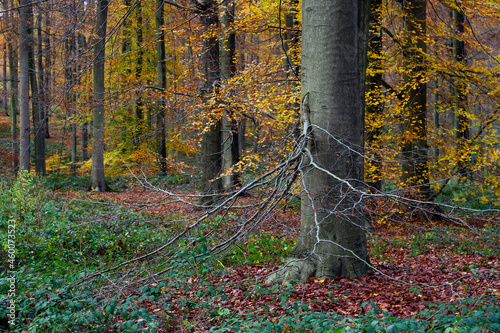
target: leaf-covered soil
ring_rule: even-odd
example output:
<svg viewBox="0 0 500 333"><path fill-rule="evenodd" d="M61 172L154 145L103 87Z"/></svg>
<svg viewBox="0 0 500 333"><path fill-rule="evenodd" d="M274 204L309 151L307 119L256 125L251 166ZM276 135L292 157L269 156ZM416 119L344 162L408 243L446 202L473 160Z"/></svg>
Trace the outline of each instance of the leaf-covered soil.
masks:
<svg viewBox="0 0 500 333"><path fill-rule="evenodd" d="M227 264L216 273L205 276L188 276L177 282L178 289L161 291L171 302L170 310L164 310L162 302L147 300L140 305L164 320L165 327L162 331L173 332L196 330L202 331L217 324L217 320L222 320L224 316L214 317L214 313L236 315L248 313L274 320L289 312L293 304L305 304L308 311L335 312L343 316L356 317L372 310L374 306L397 317L414 317L430 303L456 303L468 298L500 297L500 264L498 255L500 247L498 239L492 240L481 233L489 227L484 221L471 224L476 226L471 230L463 228L452 229L438 221L432 221L423 224L416 223L392 224L375 224L369 239L369 247L373 269L359 280L347 278L319 281L314 279L302 284L295 284L289 289L282 286L274 290L261 286L267 275L279 267L279 257L252 264ZM142 188L132 188L120 193L90 193L93 200L104 199L129 205L133 208L161 215L177 214L186 217L194 217L200 213L184 202L195 200L187 194L176 201L168 200L163 194ZM285 207L273 218L274 223L269 223L258 232L280 237L295 237L299 226L299 216L297 207ZM250 203L253 198L243 198L239 203ZM212 305L206 307L200 306L204 301ZM185 325L185 319L192 323L189 327ZM444 228L442 232L433 232L438 228ZM289 228L282 228L285 223Z"/></svg>

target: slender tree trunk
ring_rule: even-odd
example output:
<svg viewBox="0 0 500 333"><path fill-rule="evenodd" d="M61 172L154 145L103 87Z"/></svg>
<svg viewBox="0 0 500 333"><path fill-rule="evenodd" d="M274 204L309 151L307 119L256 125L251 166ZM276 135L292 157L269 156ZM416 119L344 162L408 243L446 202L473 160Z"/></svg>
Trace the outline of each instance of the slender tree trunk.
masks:
<svg viewBox="0 0 500 333"><path fill-rule="evenodd" d="M457 165L459 173L463 178L467 177L469 170L469 166L468 166L470 157L468 140L470 140L470 121L467 115L468 95L468 89L466 81L456 77L454 81L455 86L454 88L456 101L455 112L455 133L457 149L456 148ZM457 38L453 38L453 54L456 62L467 65L467 58L465 46L465 42ZM452 10L452 16L456 32L460 37L464 32L465 14L460 11Z"/></svg>
<svg viewBox="0 0 500 333"><path fill-rule="evenodd" d="M137 39L137 43L136 48L138 49L137 53L136 68L135 73L136 83L141 82L141 78L143 67L143 60L144 56L143 45L143 18L141 1L139 1L137 5L137 27L136 31ZM138 125L135 136L135 142L138 146L140 143L140 139L144 132L144 109L142 97L142 91L140 91L136 93L135 102L135 114Z"/></svg>
<svg viewBox="0 0 500 333"><path fill-rule="evenodd" d="M96 36L94 42L94 62L93 77L94 97L93 124L93 144L92 155L91 176L92 186L95 191L106 191L106 182L104 172L104 133L105 109L104 105L105 95L104 77L105 71L105 55L107 18L108 8L108 0L97 0Z"/></svg>
<svg viewBox="0 0 500 333"><path fill-rule="evenodd" d="M367 181L372 190L381 191L382 187L381 157L376 151L378 150L379 138L382 133L381 129L381 125L372 125L380 123L379 119L383 116L383 105L381 93L382 89L379 83L382 79L382 69L381 65L382 49L382 33L381 24L382 0L371 0L369 40L368 47L371 58L369 58L372 76L368 77L367 86L369 90L370 102L367 106L367 122L371 125L368 131L366 140L367 144L371 149L366 152L371 158L367 159L368 163L367 171L368 177Z"/></svg>
<svg viewBox="0 0 500 333"><path fill-rule="evenodd" d="M20 45L19 49L20 57L20 86L19 90L20 100L20 136L19 140L20 146L20 171L24 170L30 172L30 133L29 84L30 77L29 74L29 50L33 42L32 29L30 29L33 20L32 5L32 0L20 0L20 35Z"/></svg>
<svg viewBox="0 0 500 333"><path fill-rule="evenodd" d="M427 69L425 55L427 51L426 39L426 0L409 0L404 2L405 22L405 51L404 64L405 72L404 81L406 92L406 98L404 107L405 119L403 126L404 134L404 141L402 145L403 160L402 165L402 180L407 186L418 187L421 193L425 196L429 193L429 181L427 131L426 115L427 107L427 92L426 75Z"/></svg>
<svg viewBox="0 0 500 333"><path fill-rule="evenodd" d="M231 172L232 167L238 163L240 158L238 128L238 123L233 111L229 108L222 120L222 142L224 171L226 174L223 178L223 184L226 189L232 189L237 186L241 186L240 176L238 172ZM229 0L224 2L220 5L221 30L220 53L220 61L222 81L226 81L233 77L236 71L236 54L235 50L236 44L233 24L235 13L235 5L233 1ZM230 102L233 94L231 90L226 97Z"/></svg>
<svg viewBox="0 0 500 333"><path fill-rule="evenodd" d="M166 105L164 95L167 86L166 73L166 64L165 37L163 30L164 26L164 0L157 0L156 5L156 18L157 40L156 44L157 52L157 72L158 88L160 89L161 95L158 105L158 110L156 116L156 127L157 125L156 136L159 170L160 174L167 174L167 160L165 122L165 113Z"/></svg>
<svg viewBox="0 0 500 333"><path fill-rule="evenodd" d="M82 156L82 161L86 161L89 159L88 148L88 131L89 125L87 121L85 121L81 126L81 134ZM84 35L80 33L79 33L77 37L77 43L79 62L81 63L82 59L81 58L83 53L87 46L86 43L86 39ZM79 71L77 72L80 72L81 68L79 66Z"/></svg>
<svg viewBox="0 0 500 333"><path fill-rule="evenodd" d="M33 41L34 33L33 24L28 28L31 30L30 35L32 36L31 40L32 42L28 50L29 56L29 78L31 89L31 99L34 136L35 152L35 168L37 176L45 176L45 136L42 130L42 119L40 116L40 102L37 77L36 74L36 67L35 50Z"/></svg>
<svg viewBox="0 0 500 333"><path fill-rule="evenodd" d="M302 103L301 108L304 131L309 137L305 150L306 155L301 168L302 194L301 217L301 232L287 264L269 278L268 283L280 279L287 281L306 281L311 277L322 279L343 276L358 278L369 270L365 231L365 215L360 203L360 194L357 190L363 188L363 109L366 47L367 23L370 1L314 0L303 0L302 57Z"/></svg>
<svg viewBox="0 0 500 333"><path fill-rule="evenodd" d="M19 146L19 142L17 122L17 117L19 112L18 107L18 58L16 52L14 52L12 44L9 39L8 49L9 51L9 56L10 94L11 94L9 106L11 118L11 127L12 149L11 148L12 156L12 167L14 172L18 171L18 166L19 162L18 158Z"/></svg>
<svg viewBox="0 0 500 333"><path fill-rule="evenodd" d="M7 24L7 28L6 41L8 53L9 75L9 112L11 119L11 140L12 168L14 172L17 172L19 163L18 159L19 145L17 118L19 112L18 107L18 58L17 54L14 50L13 45L14 32L16 25L15 18L8 9L10 5L10 1L4 1L3 4L5 12L5 17Z"/></svg>
<svg viewBox="0 0 500 333"><path fill-rule="evenodd" d="M43 110L44 114L43 115L45 129L44 130L46 138L50 138L49 129L49 120L51 100L51 74L52 62L51 51L52 53L50 40L51 36L50 27L51 26L50 13L47 13L45 17L44 51L45 55L45 73L44 77L45 81L44 86L44 93L46 101L45 106Z"/></svg>
<svg viewBox="0 0 500 333"><path fill-rule="evenodd" d="M4 114L9 115L8 95L7 76L7 65L8 65L7 61L8 57L7 50L7 42L4 43L3 56L3 62L2 89L2 105L4 109ZM7 36L7 32L4 32L4 40L6 40L7 39L6 34Z"/></svg>
<svg viewBox="0 0 500 333"><path fill-rule="evenodd" d="M41 28L42 16L39 12L37 19L37 51L38 73L38 77L37 79L35 61L35 54L33 49L32 52L32 71L30 74L30 81L32 82L34 123L35 139L35 167L37 176L46 176L46 153L44 109L44 103L43 84L44 80L43 75L42 52L42 41Z"/></svg>
<svg viewBox="0 0 500 333"><path fill-rule="evenodd" d="M77 124L75 119L77 115L76 104L76 94L74 89L76 82L75 74L77 70L77 66L75 57L76 51L76 42L74 32L70 32L66 40L66 59L69 61L66 70L66 76L67 96L66 100L67 112L67 116L70 117L71 149L71 174L76 177L77 153L78 144L77 135Z"/></svg>
<svg viewBox="0 0 500 333"><path fill-rule="evenodd" d="M201 197L199 203L207 207L216 204L222 191L222 181L219 176L222 170L221 129L221 120L217 116L213 116L217 118L211 120L209 129L203 134L202 141L202 180ZM204 53L205 84L203 89L205 94L205 99L208 103L211 93L219 94L217 85L220 81L219 46L219 42L217 36L210 36L205 39ZM216 0L204 0L200 3L201 9L200 19L204 29L208 34L213 29L219 26L218 8Z"/></svg>

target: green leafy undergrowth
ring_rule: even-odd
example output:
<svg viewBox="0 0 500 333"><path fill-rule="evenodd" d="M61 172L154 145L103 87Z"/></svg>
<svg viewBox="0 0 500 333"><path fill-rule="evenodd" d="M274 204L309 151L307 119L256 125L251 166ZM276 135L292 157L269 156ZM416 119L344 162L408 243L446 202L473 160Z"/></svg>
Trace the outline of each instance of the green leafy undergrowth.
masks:
<svg viewBox="0 0 500 333"><path fill-rule="evenodd" d="M368 240L370 251L370 255L374 258L381 260L391 260L390 256L386 255L391 247L397 247L407 249L412 256L428 253L436 248L440 248L440 251L446 250L460 255L467 254L472 254L479 255L484 257L500 255L500 227L494 224L490 224L480 230L476 229L467 229L460 227L444 227L437 229L433 229L425 233L419 233L402 236L397 236L389 238L382 237L375 235Z"/></svg>
<svg viewBox="0 0 500 333"><path fill-rule="evenodd" d="M466 300L458 305L452 304L430 304L427 310L422 311L410 318L398 318L393 316L386 311L381 311L373 306L373 310L361 316L353 317L344 317L334 312L322 313L308 311L307 306L296 303L290 309L290 314L279 317L263 317L251 313L234 316L228 315L228 319L212 327L208 332L219 333L230 331L239 332L312 332L332 333L355 332L389 332L393 333L408 332L458 333L477 332L500 332L500 306L488 305L488 301L478 305L477 300Z"/></svg>
<svg viewBox="0 0 500 333"><path fill-rule="evenodd" d="M147 252L170 237L177 230L149 223L147 217L107 202L92 203L79 200L69 200L58 197L28 174L22 174L16 180L0 182L0 189L3 194L0 198L0 261L2 265L0 269L0 295L5 295L0 300L0 322L5 319L7 301L5 297L10 289L6 279L12 277L11 271L16 271L16 301L20 328L30 328L28 332L64 332L71 331L65 325L91 325L92 330L87 329L83 331L94 331L100 321L92 319L88 311L103 302L91 299L68 289L69 285L76 279L86 276L99 269L106 268ZM15 224L15 256L14 269L9 264L8 246L9 232ZM94 313L97 319L102 311ZM53 326L57 322L61 322L61 326ZM58 331L49 327L61 327ZM139 324L136 319L132 326ZM87 290L89 296L93 293ZM85 293L85 289L78 292ZM82 299L87 301L74 301Z"/></svg>
<svg viewBox="0 0 500 333"><path fill-rule="evenodd" d="M286 257L294 247L295 239L291 237L277 236L271 233L262 233L249 236L247 241L236 246L231 252L227 254L223 261L226 264L233 265L269 263L279 261Z"/></svg>

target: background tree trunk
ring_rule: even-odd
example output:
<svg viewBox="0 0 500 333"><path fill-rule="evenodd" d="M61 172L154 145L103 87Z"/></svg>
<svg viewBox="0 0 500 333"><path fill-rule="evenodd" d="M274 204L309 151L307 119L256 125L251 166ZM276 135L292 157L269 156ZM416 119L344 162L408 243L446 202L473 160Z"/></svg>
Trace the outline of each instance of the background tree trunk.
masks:
<svg viewBox="0 0 500 333"><path fill-rule="evenodd" d="M42 130L42 119L40 116L40 102L37 77L36 72L36 63L34 43L34 35L33 18L28 29L30 29L31 41L28 51L29 65L29 78L31 89L31 100L34 136L35 154L35 168L37 176L45 176L45 136Z"/></svg>
<svg viewBox="0 0 500 333"><path fill-rule="evenodd" d="M367 83L370 94L371 101L366 109L367 113L367 118L373 120L380 119L383 115L383 105L381 93L382 89L379 82L382 80L381 66L382 46L382 29L381 22L382 0L371 0L369 39L368 47L370 58L370 66L372 70L372 74L368 79ZM378 139L381 134L381 126L377 126L372 128L368 131L366 140L368 145L372 150L367 152L371 158L368 163L369 165L368 184L374 191L382 191L382 183L381 156L375 151L379 148L377 143Z"/></svg>
<svg viewBox="0 0 500 333"><path fill-rule="evenodd" d="M302 180L301 231L295 247L284 269L271 276L269 282L277 279L306 281L311 277L322 279L340 276L359 277L369 270L365 231L365 215L360 204L360 194L352 188L363 188L363 94L364 68L366 52L366 30L370 1L314 0L303 0L302 86L302 117L309 139L301 170ZM313 163L327 171L319 170Z"/></svg>
<svg viewBox="0 0 500 333"><path fill-rule="evenodd" d="M405 119L403 125L403 132L405 136L403 140L402 149L403 160L402 165L402 181L408 186L418 186L423 195L429 192L429 185L428 154L426 112L427 108L426 59L425 54L427 50L426 39L426 0L408 0L403 3L405 18L405 50L404 63L405 73L404 77L405 95Z"/></svg>
<svg viewBox="0 0 500 333"><path fill-rule="evenodd" d="M105 53L108 4L108 0L97 0L97 7L96 36L94 43L94 61L93 76L94 96L93 123L93 143L91 173L91 180L93 189L97 191L106 191L106 182L104 172L104 114L105 110L104 103L105 95L104 78L105 70L104 66L105 62Z"/></svg>
<svg viewBox="0 0 500 333"><path fill-rule="evenodd" d="M159 170L160 174L167 174L167 161L166 140L165 117L166 105L164 96L167 87L166 68L166 64L165 35L163 31L164 27L164 0L157 0L156 5L156 20L157 40L156 44L157 52L157 78L161 96L158 103L158 108L156 116L156 138Z"/></svg>
<svg viewBox="0 0 500 333"><path fill-rule="evenodd" d="M209 130L204 133L202 139L202 186L201 190L202 196L199 203L206 206L210 206L216 203L218 199L218 195L222 192L222 181L219 177L222 169L221 132L221 122L220 118L212 119L212 124ZM219 42L217 36L210 36L205 39L204 54L205 82L204 89L205 99L207 102L212 92L218 93L218 86L220 79L219 48ZM205 0L200 4L201 10L200 20L207 34L212 29L218 27L219 23L217 1L213 0Z"/></svg>
<svg viewBox="0 0 500 333"><path fill-rule="evenodd" d="M45 84L47 83L45 76L45 67L43 61L43 57L47 51L43 46L42 28L43 16L43 12L39 10L37 18L37 50L38 84L39 84L38 91L38 99L37 122L35 126L36 134L35 139L40 141L36 145L40 147L38 148L40 157L37 163L38 165L37 170L40 169L40 173L44 176L46 175L46 165L45 161L46 155L46 128L47 130L45 119L47 112L48 114L47 107L48 104ZM40 174L38 170L36 174Z"/></svg>
<svg viewBox="0 0 500 333"><path fill-rule="evenodd" d="M235 5L233 1L229 0L224 2L220 5L221 31L220 58L221 74L223 82L228 80L234 76L236 71L235 51L236 43L235 34L233 24L235 13ZM233 110L230 107L222 119L222 141L224 172L229 172L233 166L239 162L240 154L239 147L238 124L237 120L234 116ZM241 184L239 172L231 172L223 177L224 187L229 190ZM228 95L224 97L231 101L233 94L231 90Z"/></svg>
<svg viewBox="0 0 500 333"><path fill-rule="evenodd" d="M19 143L17 117L19 113L18 106L18 91L19 87L18 82L18 55L13 46L14 32L16 28L15 16L11 14L8 10L11 1L5 1L3 2L7 24L7 29L6 40L8 53L9 73L9 113L11 117L11 140L12 168L15 173L18 169L19 160L18 162Z"/></svg>
<svg viewBox="0 0 500 333"><path fill-rule="evenodd" d="M45 137L50 139L49 129L49 125L50 107L52 103L51 88L51 77L52 59L51 52L52 54L51 43L51 24L50 13L47 13L45 17L45 24L44 43L45 65L45 72L44 77L45 81L44 86L44 93L46 100L45 106L43 110L44 114L43 114L45 129Z"/></svg>
<svg viewBox="0 0 500 333"><path fill-rule="evenodd" d="M29 50L33 41L32 30L31 28L33 19L32 6L32 0L20 0L20 22L20 46L19 50L20 56L20 86L19 90L20 100L20 136L19 140L20 146L20 158L19 162L20 171L25 170L30 172L30 115L29 102L30 98L29 93Z"/></svg>
<svg viewBox="0 0 500 333"><path fill-rule="evenodd" d="M457 163L458 171L462 177L467 177L470 168L468 167L470 154L468 144L468 140L470 140L470 121L467 116L468 92L467 84L462 78L454 78L454 90L456 102L455 111L455 133L457 149L456 148ZM465 65L467 62L465 45L464 41L454 37L453 42L453 53L455 61L456 61ZM452 15L455 31L458 36L463 35L464 31L465 16L463 12L459 11L453 10Z"/></svg>

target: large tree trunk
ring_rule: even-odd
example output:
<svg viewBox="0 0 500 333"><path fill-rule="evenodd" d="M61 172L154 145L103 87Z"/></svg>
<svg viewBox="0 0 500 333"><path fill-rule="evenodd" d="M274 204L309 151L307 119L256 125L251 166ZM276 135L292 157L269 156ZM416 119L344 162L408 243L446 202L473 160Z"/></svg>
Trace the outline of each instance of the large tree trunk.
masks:
<svg viewBox="0 0 500 333"><path fill-rule="evenodd" d="M402 146L403 161L402 166L402 180L407 186L418 187L424 196L429 192L429 181L427 131L426 115L427 107L426 61L425 56L427 49L426 40L426 0L408 0L403 3L405 15L405 49L404 66L405 72L404 79L405 93L404 112L405 120L403 125L404 139Z"/></svg>
<svg viewBox="0 0 500 333"><path fill-rule="evenodd" d="M32 0L20 0L20 45L19 49L20 57L20 86L19 90L20 100L20 136L19 140L20 148L20 171L24 170L30 172L30 136L29 89L29 50L33 41L32 30L31 28L33 19L32 6Z"/></svg>
<svg viewBox="0 0 500 333"><path fill-rule="evenodd" d="M238 172L231 171L232 167L238 163L240 158L238 128L238 123L233 110L229 108L222 120L222 142L224 171L226 174L223 178L224 187L229 190L237 186L241 185L240 176ZM222 80L226 81L233 77L236 71L235 50L236 44L233 24L235 12L235 5L233 1L229 0L220 5L221 19L220 63ZM231 90L225 98L232 100L232 92Z"/></svg>
<svg viewBox="0 0 500 333"><path fill-rule="evenodd" d="M96 37L94 43L94 62L93 77L94 97L93 124L93 144L92 155L91 176L92 186L95 191L106 191L106 182L104 172L104 114L105 110L104 106L105 90L104 84L105 64L105 51L108 4L108 0L98 0L97 5Z"/></svg>
<svg viewBox="0 0 500 333"><path fill-rule="evenodd" d="M286 265L270 277L268 283L280 279L286 281L305 281L312 277L320 279L345 276L358 278L369 270L365 231L365 215L362 208L359 190L363 188L363 89L367 26L369 1L313 0L303 0L302 87L302 106L303 131L309 136L305 150L306 155L301 167L302 181L301 230L295 247Z"/></svg>
<svg viewBox="0 0 500 333"><path fill-rule="evenodd" d="M166 55L164 34L163 30L164 22L164 0L156 0L156 20L157 40L156 44L157 52L157 78L161 96L159 100L157 113L156 116L156 138L159 169L160 174L167 174L167 161L166 140L165 117L166 105L164 95L167 86L166 75Z"/></svg>
<svg viewBox="0 0 500 333"><path fill-rule="evenodd" d="M203 135L202 140L202 181L201 196L199 203L207 207L213 205L218 201L218 197L222 190L222 182L219 176L222 169L221 134L221 123L220 118L212 119L210 127ZM220 80L219 51L219 42L217 36L208 36L205 41L204 59L205 75L205 84L203 88L206 102L210 97L211 93L217 93L218 88L214 87ZM201 8L200 19L205 30L208 33L219 25L217 5L217 1L213 0L205 0L200 4Z"/></svg>

